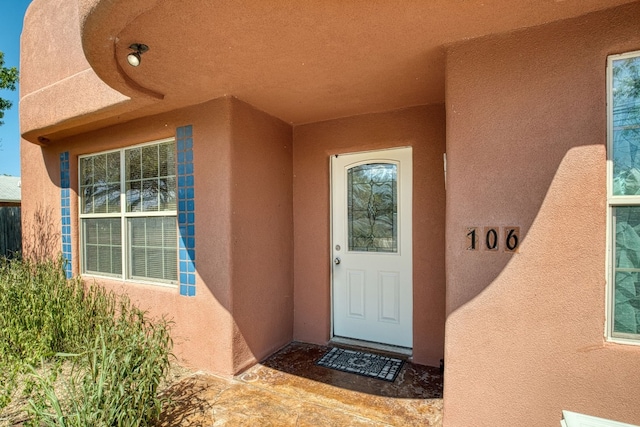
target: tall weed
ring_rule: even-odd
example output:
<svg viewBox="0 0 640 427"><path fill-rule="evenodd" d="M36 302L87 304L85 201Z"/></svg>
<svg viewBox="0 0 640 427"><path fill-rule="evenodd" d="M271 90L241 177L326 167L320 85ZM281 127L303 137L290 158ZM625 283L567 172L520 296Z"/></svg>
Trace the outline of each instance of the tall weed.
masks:
<svg viewBox="0 0 640 427"><path fill-rule="evenodd" d="M55 375L51 377L35 374L36 382L35 392L29 402L29 412L34 415L28 426L63 426L74 427L95 426L99 427L116 426L151 426L159 417L163 406L168 400L158 394L160 382L169 368L168 354L163 350L170 340L164 325L146 330L144 323L138 323L134 329L124 333L119 343L108 342L113 338L113 331L107 332L101 328L92 348L81 354L59 354L58 357L71 359L72 370L61 390L55 387Z"/></svg>
<svg viewBox="0 0 640 427"><path fill-rule="evenodd" d="M147 426L158 418L165 400L158 396L158 387L168 372L172 346L169 324L164 318L154 322L124 296L118 296L97 286L85 286L80 279L66 280L62 260L34 263L27 261L0 261L0 330L0 404L0 409L11 400L18 378L24 378L25 372L31 372L32 383L27 385L32 425L81 426ZM57 376L64 361L72 368L61 385ZM31 366L46 361L49 368L49 374L38 374Z"/></svg>

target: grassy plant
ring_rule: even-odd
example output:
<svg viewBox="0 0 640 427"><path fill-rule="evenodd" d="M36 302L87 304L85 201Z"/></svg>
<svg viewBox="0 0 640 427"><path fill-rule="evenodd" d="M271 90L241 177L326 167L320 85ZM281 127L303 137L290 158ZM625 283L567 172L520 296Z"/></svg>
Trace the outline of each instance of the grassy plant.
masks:
<svg viewBox="0 0 640 427"><path fill-rule="evenodd" d="M31 412L34 416L30 424L34 426L64 426L73 427L96 426L148 426L158 419L166 399L158 394L158 387L169 366L168 352L164 351L170 340L165 325L158 326L148 329L143 322L135 322L133 329L119 330L125 333L119 337L120 343L109 342L114 337L112 332L105 332L101 328L93 346L89 351L76 355L61 354L57 357L71 359L73 366L72 371L62 390L56 392L55 381L50 377L35 374L37 382L36 392L29 402Z"/></svg>
<svg viewBox="0 0 640 427"><path fill-rule="evenodd" d="M49 261L37 264L33 264L27 261L11 261L0 258L0 337L0 379L4 386L0 388L0 408L9 403L17 378L28 366L67 348L81 348L89 333L88 328L81 324L82 302L85 296L84 289L79 281L67 281L62 270L62 261Z"/></svg>
<svg viewBox="0 0 640 427"><path fill-rule="evenodd" d="M6 356L20 359L27 363L34 363L64 349L75 348L82 348L90 334L94 319L87 319L89 312L85 306L88 298L83 285L79 280L67 281L62 270L62 261L32 264L27 261L15 262L4 260L0 262L0 309L3 315L0 321L0 353ZM95 288L92 293L101 292Z"/></svg>
<svg viewBox="0 0 640 427"><path fill-rule="evenodd" d="M72 426L147 426L157 419L166 399L158 396L158 387L168 371L172 344L167 320L151 321L145 313L136 307L125 297L120 297L97 286L86 287L79 279L69 281L65 278L62 260L36 263L25 261L0 261L0 337L0 404L0 410L11 398L17 380L29 370L32 381L25 389L31 394L29 405L33 425ZM61 386L57 376L64 360L72 369ZM48 374L38 373L30 366L45 360L49 368Z"/></svg>

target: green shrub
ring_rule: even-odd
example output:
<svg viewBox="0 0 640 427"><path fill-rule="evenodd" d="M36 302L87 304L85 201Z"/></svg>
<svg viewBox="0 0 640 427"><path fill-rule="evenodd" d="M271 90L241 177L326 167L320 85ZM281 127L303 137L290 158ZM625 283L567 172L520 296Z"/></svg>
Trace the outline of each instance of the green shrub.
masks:
<svg viewBox="0 0 640 427"><path fill-rule="evenodd" d="M101 289L96 287L86 290L82 282L78 279L67 281L62 266L62 260L34 264L27 261L12 261L4 259L0 261L0 311L4 314L0 319L0 357L19 359L26 363L32 364L57 352L66 350L75 351L86 347L87 340L94 334L92 328L113 314L113 300Z"/></svg>
<svg viewBox="0 0 640 427"><path fill-rule="evenodd" d="M15 261L0 261L0 336L0 383L5 384L0 390L0 409L10 401L18 378L24 378L25 372L32 372L25 391L30 394L29 407L33 426L147 426L157 419L167 398L158 397L158 388L168 372L172 346L168 322L163 319L153 321L125 297L118 296L97 286L85 286L80 279L66 280L62 260L37 263ZM70 374L58 377L63 363L70 370ZM49 368L36 370L31 366L39 363Z"/></svg>
<svg viewBox="0 0 640 427"><path fill-rule="evenodd" d="M67 282L62 269L62 260L34 264L27 261L0 259L0 338L0 383L4 384L0 389L0 409L10 402L19 374L25 371L28 366L67 348L76 350L82 348L89 332L79 317L85 314L81 303L85 298L84 289L78 280Z"/></svg>
<svg viewBox="0 0 640 427"><path fill-rule="evenodd" d="M70 358L72 362L72 371L61 391L55 391L55 374L51 377L35 375L37 382L34 397L29 400L29 410L34 416L30 425L37 426L64 426L69 427L100 426L148 426L158 419L166 399L159 396L158 391L161 381L168 369L169 360L165 351L169 339L164 326L156 327L145 331L146 326L139 324L141 328L136 331L127 331L120 345L114 345L108 341L113 335L101 330L93 346L88 352L77 355L60 354L60 358Z"/></svg>

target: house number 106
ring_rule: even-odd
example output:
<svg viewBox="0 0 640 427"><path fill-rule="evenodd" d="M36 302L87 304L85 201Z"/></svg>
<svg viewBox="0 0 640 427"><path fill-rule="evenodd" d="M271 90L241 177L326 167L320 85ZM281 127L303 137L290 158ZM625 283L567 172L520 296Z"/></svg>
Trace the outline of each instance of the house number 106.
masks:
<svg viewBox="0 0 640 427"><path fill-rule="evenodd" d="M466 227L466 238L467 242L466 249L472 251L478 250L481 246L484 250L491 251L499 251L502 247L505 252L516 252L519 245L520 238L519 233L519 227L508 226L502 227L502 231L499 227L486 227L482 228L476 227Z"/></svg>

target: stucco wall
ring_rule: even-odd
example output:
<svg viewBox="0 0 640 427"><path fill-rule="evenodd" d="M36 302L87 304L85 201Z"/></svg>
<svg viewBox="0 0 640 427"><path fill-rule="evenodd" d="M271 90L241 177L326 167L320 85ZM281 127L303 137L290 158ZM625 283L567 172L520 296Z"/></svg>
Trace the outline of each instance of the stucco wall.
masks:
<svg viewBox="0 0 640 427"><path fill-rule="evenodd" d="M233 279L233 314L237 329L234 338L234 372L240 371L269 355L292 340L293 308L293 219L292 190L292 130L291 126L260 111L243 102L232 99L231 132L232 141L231 156L231 225L232 229L231 256Z"/></svg>
<svg viewBox="0 0 640 427"><path fill-rule="evenodd" d="M24 22L21 43L21 72L20 88L23 94L28 94L55 84L64 79L91 68L83 55L81 43L77 1L61 2L54 2L43 0L33 0L26 12Z"/></svg>
<svg viewBox="0 0 640 427"><path fill-rule="evenodd" d="M40 147L22 139L20 148L21 152L21 190L23 252L26 256L38 259L61 251L60 233L60 196L59 157L57 152L52 150L44 150ZM52 177L57 170L57 179L52 180L45 164L53 165Z"/></svg>
<svg viewBox="0 0 640 427"><path fill-rule="evenodd" d="M90 115L96 120L107 116L99 111L126 102L129 98L112 89L99 79L85 58L81 41L77 1L56 2L41 0L33 0L26 13L21 38L20 93L21 133L34 143L38 137L49 137L57 131L92 121L85 116Z"/></svg>
<svg viewBox="0 0 640 427"><path fill-rule="evenodd" d="M443 353L444 337L444 178L442 157L445 141L443 105L414 107L385 113L364 115L294 127L293 187L294 203L294 245L295 249L294 268L294 339L317 343L326 343L331 337L330 265L329 158L332 154L346 153L403 146L413 146L413 212L414 362L437 366Z"/></svg>
<svg viewBox="0 0 640 427"><path fill-rule="evenodd" d="M445 427L520 426L558 426L562 408L640 425L637 397L640 392L640 347L618 345L605 342L606 158L606 95L605 70L607 54L640 49L640 2L629 6L524 31L462 43L448 48L446 93L448 174L447 181L447 304L444 421ZM522 240L517 254L466 251L466 226L519 226Z"/></svg>
<svg viewBox="0 0 640 427"><path fill-rule="evenodd" d="M57 234L52 250L60 252L60 192L59 153L69 150L71 162L71 207L74 275L79 273L78 208L78 156L174 136L176 126L193 125L194 145L197 295L192 298L180 296L177 288L127 283L111 280L96 280L108 288L128 293L131 298L155 315L166 314L176 321L173 332L177 355L186 364L225 375L232 375L252 361L259 359L290 340L292 277L290 262L293 250L282 241L291 239L291 178L283 169L291 170L290 127L233 99L226 98L72 137L50 146L40 147L23 141L22 180L31 190L23 194L25 225L40 206L51 207L51 224ZM269 185L271 201L255 209L247 209L246 198L262 196L262 185ZM274 235L283 236L277 252L269 250ZM254 311L252 303L257 299L264 305ZM256 232L261 224L269 227L266 232ZM261 212L266 213L273 220L263 221ZM251 178L244 178L248 168L254 172ZM246 243L246 233L251 234L252 242ZM261 180L259 187L253 185L257 178ZM263 264L252 263L259 258Z"/></svg>

